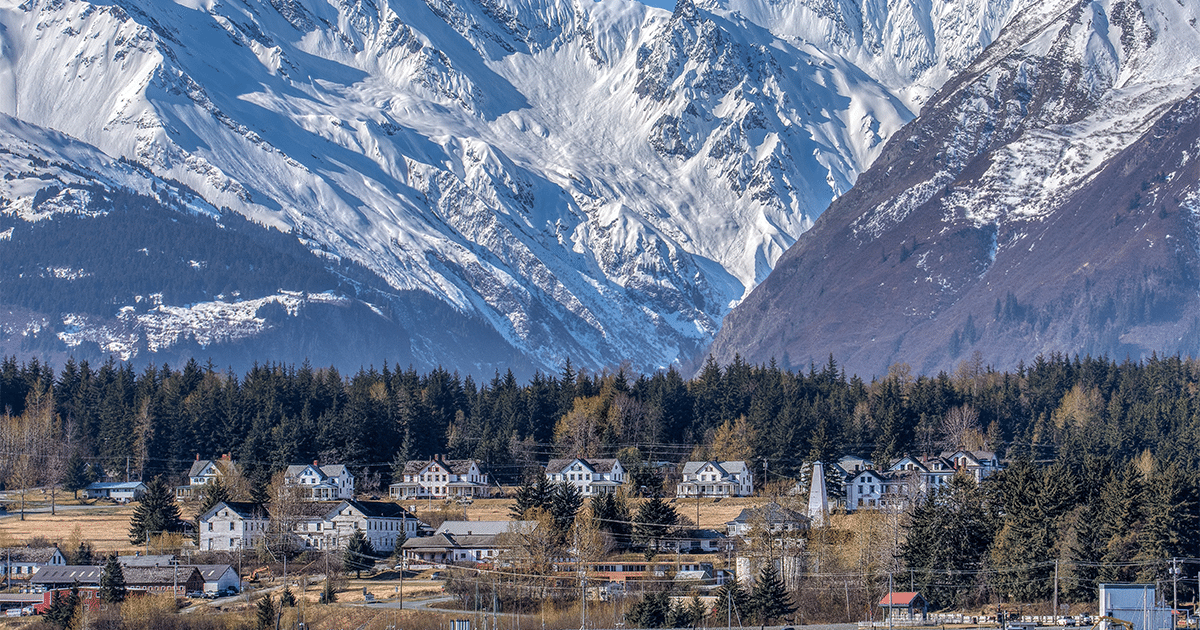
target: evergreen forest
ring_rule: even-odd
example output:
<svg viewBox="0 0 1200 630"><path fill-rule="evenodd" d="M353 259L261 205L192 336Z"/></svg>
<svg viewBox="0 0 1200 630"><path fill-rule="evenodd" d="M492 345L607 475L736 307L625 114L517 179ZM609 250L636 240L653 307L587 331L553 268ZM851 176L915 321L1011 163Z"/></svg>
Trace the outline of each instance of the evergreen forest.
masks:
<svg viewBox="0 0 1200 630"><path fill-rule="evenodd" d="M655 464L700 459L752 461L761 493L790 489L810 461L834 462L847 453L870 457L881 467L906 455L931 455L958 449L993 450L1006 462L1006 469L978 485L959 480L913 504L895 526L906 530L896 558L877 566L872 581L901 575L937 607L981 602L1046 600L1057 581L1063 601L1093 600L1097 581L1170 580L1173 557L1182 559L1184 576L1200 570L1200 396L1200 362L1175 356L1134 361L1043 355L1011 372L995 372L976 355L951 374L917 375L901 364L871 383L844 373L834 358L801 372L737 361L723 367L710 360L691 380L672 369L647 375L620 369L590 374L566 364L558 374L538 374L521 384L510 371L482 382L440 368L426 373L385 365L345 375L331 368L260 363L242 375L191 361L180 367L68 361L57 371L38 361L0 360L0 399L6 454L22 451L11 427L43 426L41 437L112 475L182 477L193 460L231 454L252 482L265 486L272 473L296 462L346 463L382 495L396 462L430 457L475 458L502 484L522 483L552 456L620 457L649 491L666 492ZM1179 583L1181 597L1192 597L1194 580ZM11 457L5 460L4 479L14 484Z"/></svg>

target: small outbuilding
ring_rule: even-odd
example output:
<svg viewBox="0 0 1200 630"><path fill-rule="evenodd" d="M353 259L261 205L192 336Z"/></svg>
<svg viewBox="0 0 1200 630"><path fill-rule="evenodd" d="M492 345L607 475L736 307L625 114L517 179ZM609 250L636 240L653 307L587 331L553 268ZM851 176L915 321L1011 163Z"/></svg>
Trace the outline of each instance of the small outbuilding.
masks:
<svg viewBox="0 0 1200 630"><path fill-rule="evenodd" d="M89 499L107 498L119 501L138 501L146 491L146 485L142 482L95 482L83 488L84 498Z"/></svg>
<svg viewBox="0 0 1200 630"><path fill-rule="evenodd" d="M924 620L927 614L927 601L917 592L893 592L884 596L878 604L884 611L888 618L913 620L917 619Z"/></svg>

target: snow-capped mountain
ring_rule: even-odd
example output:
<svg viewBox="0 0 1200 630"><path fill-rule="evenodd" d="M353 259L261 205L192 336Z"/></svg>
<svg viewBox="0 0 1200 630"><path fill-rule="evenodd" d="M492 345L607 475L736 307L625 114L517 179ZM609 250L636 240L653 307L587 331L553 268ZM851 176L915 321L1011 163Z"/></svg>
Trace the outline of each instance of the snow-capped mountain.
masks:
<svg viewBox="0 0 1200 630"><path fill-rule="evenodd" d="M776 261L832 200L845 193L932 90L981 50L1020 8L1018 0L991 2L924 1L895 7L882 0L715 0L699 5L683 0L670 13L627 0L92 0L0 0L0 113L65 135L193 191L207 204L288 232L328 264L355 264L371 271L392 294L433 296L464 321L483 322L537 367L554 369L566 359L594 368L626 361L643 370L685 359L712 340L725 313L770 272ZM408 310L391 305L420 365L441 363L438 322L405 318ZM104 332L87 332L87 319L65 306L42 316L103 342ZM5 212L53 212L35 190Z"/></svg>
<svg viewBox="0 0 1200 630"><path fill-rule="evenodd" d="M1200 24L1200 5L1169 0L1061 0L1039 4L1016 17L997 40L964 71L948 81L915 120L898 132L851 192L838 200L779 262L771 276L731 313L713 347L715 357L728 360L738 353L754 362L774 357L801 366L835 355L847 369L864 375L884 373L893 362L907 362L922 373L951 369L977 351L996 368L1007 369L1040 353L1059 352L1138 358L1158 353L1200 354Z"/></svg>

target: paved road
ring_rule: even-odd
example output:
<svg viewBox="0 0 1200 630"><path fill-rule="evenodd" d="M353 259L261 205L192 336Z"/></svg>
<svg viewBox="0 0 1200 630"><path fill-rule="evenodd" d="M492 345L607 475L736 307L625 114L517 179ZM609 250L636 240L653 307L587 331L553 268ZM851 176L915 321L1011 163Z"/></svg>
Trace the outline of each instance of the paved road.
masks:
<svg viewBox="0 0 1200 630"><path fill-rule="evenodd" d="M430 610L430 605L452 601L456 598L452 596L440 596L432 598L421 599L405 598L402 608L405 610ZM400 601L390 599L388 600L379 600L373 603L361 602L351 602L352 605L367 606L374 608L401 608ZM442 609L432 609L441 612L456 612Z"/></svg>

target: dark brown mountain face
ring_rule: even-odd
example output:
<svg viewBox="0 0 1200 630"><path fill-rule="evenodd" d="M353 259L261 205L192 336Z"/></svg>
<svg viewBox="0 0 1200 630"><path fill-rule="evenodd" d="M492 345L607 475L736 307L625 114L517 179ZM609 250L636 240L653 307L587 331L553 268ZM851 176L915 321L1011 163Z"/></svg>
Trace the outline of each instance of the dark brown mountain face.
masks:
<svg viewBox="0 0 1200 630"><path fill-rule="evenodd" d="M948 370L978 350L987 363L1006 370L1041 353L1060 352L1138 358L1154 352L1196 354L1200 351L1200 259L1200 39L1194 6L1182 7L1173 0L1144 0L1140 2L1052 2L1016 20L968 70L946 84L918 117L891 140L881 156L848 193L836 201L781 259L772 273L727 318L710 352L723 363L738 355L754 363L775 359L794 368L824 362L830 353L849 371L865 376L885 373L891 363L906 362L921 372Z"/></svg>

